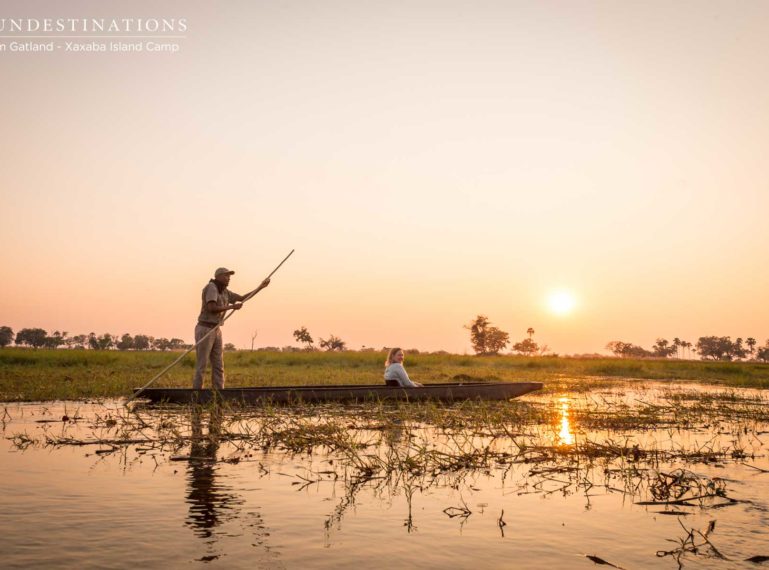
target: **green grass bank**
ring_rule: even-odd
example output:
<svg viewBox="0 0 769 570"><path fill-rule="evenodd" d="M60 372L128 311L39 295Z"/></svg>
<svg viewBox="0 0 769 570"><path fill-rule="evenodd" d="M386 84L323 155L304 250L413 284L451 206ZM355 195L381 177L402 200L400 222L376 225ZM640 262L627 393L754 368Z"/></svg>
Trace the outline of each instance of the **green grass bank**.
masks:
<svg viewBox="0 0 769 570"><path fill-rule="evenodd" d="M729 386L769 388L769 364L749 362L714 362L671 360L643 360L504 356L486 357L455 355L407 355L406 365L412 379L425 382L492 381L542 381L549 392L586 390L628 379L674 380L724 384ZM71 400L128 396L179 356L173 352L132 352L77 350L41 350L6 348L0 350L0 401ZM270 386L316 384L382 383L384 354L350 352L278 353L241 351L225 354L227 386ZM154 385L181 387L190 386L194 365L194 354L190 354Z"/></svg>

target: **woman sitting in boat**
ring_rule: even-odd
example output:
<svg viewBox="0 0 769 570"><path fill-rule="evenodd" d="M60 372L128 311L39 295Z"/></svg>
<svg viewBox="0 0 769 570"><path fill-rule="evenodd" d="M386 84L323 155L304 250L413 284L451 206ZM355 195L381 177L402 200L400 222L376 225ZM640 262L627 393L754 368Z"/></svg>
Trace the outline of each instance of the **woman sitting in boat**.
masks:
<svg viewBox="0 0 769 570"><path fill-rule="evenodd" d="M387 385L411 388L418 387L422 387L423 385L410 379L403 365L405 355L402 349L397 347L390 350L385 364L384 378Z"/></svg>

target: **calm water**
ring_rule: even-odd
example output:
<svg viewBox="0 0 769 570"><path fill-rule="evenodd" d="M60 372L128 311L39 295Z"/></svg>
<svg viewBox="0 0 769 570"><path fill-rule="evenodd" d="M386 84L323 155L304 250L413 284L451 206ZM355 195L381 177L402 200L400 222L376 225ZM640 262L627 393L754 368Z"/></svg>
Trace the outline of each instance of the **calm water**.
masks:
<svg viewBox="0 0 769 570"><path fill-rule="evenodd" d="M746 558L769 553L769 438L765 396L751 391L720 393L715 388L650 385L638 391L618 390L596 395L535 396L508 403L511 409L545 410L546 421L508 423L500 433L474 425L445 430L426 421L401 420L395 413L382 423L382 409L318 407L309 416L275 409L253 417L142 408L129 415L120 403L1 404L3 436L0 452L0 549L3 567L122 568L126 567L315 568L401 567L418 568L592 568L591 554L623 568L679 568L677 557L685 568L756 568ZM672 501L688 485L682 498L721 494L685 504L637 504L643 501ZM640 414L634 427L622 426L616 412ZM691 530L699 552L661 553L684 549ZM661 427L652 427L647 414L660 413ZM317 427L309 441L297 426ZM701 394L714 395L702 411Z"/></svg>

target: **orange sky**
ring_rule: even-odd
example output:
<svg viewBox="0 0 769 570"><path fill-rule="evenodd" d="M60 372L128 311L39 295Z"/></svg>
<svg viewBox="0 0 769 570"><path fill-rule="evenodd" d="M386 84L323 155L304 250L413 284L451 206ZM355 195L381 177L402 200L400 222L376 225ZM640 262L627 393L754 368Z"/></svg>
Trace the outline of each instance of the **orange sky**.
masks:
<svg viewBox="0 0 769 570"><path fill-rule="evenodd" d="M537 340L560 354L601 351L610 339L650 346L658 336L694 340L707 334L768 338L766 305L769 186L764 161L769 142L768 2L532 2L330 2L188 2L4 2L0 18L87 17L185 17L189 25L178 54L1 53L0 234L4 278L0 283L0 325L85 332L142 333L191 339L202 287L218 265L236 269L231 289L242 292L254 286L294 247L297 251L264 293L225 325L225 340L246 348L257 330L257 346L293 344L292 331L305 325L315 337L337 334L352 347L394 345L461 352L471 350L465 324L481 312L519 341L532 326ZM558 288L572 291L578 302L570 315L557 316L547 309L547 295Z"/></svg>

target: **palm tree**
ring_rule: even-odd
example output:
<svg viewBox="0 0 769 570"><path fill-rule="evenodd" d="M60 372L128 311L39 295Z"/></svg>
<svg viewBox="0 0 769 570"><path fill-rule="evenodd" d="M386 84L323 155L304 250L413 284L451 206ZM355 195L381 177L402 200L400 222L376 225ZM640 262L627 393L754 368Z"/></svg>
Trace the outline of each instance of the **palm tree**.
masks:
<svg viewBox="0 0 769 570"><path fill-rule="evenodd" d="M673 346L675 349L676 358L678 358L679 357L678 352L679 347L683 347L682 342L677 336L673 340Z"/></svg>
<svg viewBox="0 0 769 570"><path fill-rule="evenodd" d="M739 336L734 343L734 356L738 359L744 358L746 355L746 351L743 346L743 339Z"/></svg>
<svg viewBox="0 0 769 570"><path fill-rule="evenodd" d="M752 358L755 352L755 347L757 343L756 339L752 337L750 337L746 339L746 343L750 349L748 351Z"/></svg>

